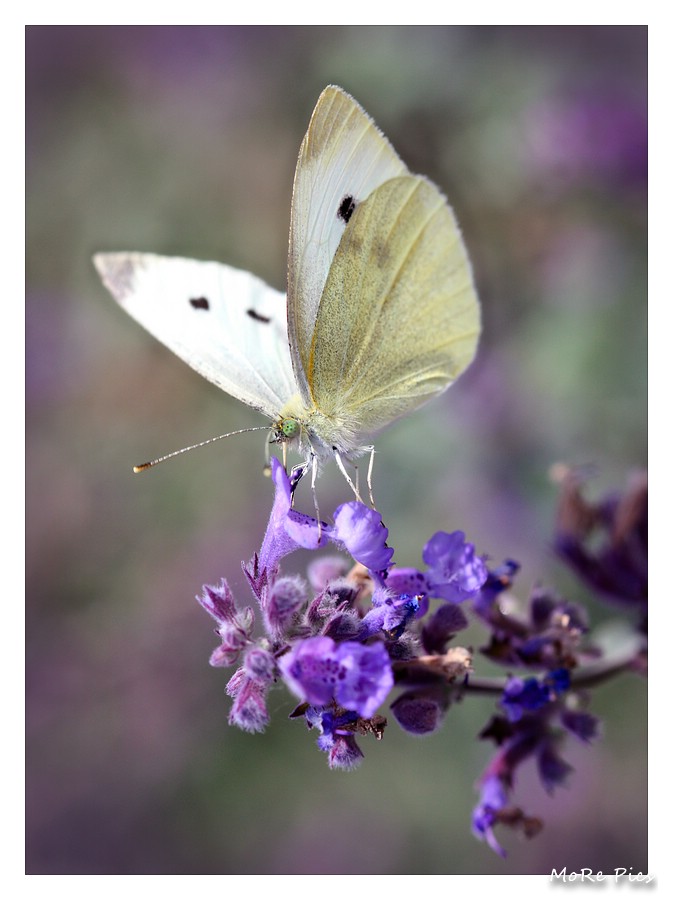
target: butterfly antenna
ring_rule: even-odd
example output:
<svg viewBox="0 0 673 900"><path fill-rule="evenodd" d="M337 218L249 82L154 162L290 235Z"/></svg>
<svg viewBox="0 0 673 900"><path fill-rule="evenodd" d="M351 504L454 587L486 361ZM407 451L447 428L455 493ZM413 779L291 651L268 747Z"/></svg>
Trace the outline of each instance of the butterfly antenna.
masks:
<svg viewBox="0 0 673 900"><path fill-rule="evenodd" d="M180 449L155 459L133 467L134 474L141 473L167 460L187 452L210 444L228 437L244 433L262 430L267 430L269 426L256 426L242 429L210 438L206 440Z"/></svg>

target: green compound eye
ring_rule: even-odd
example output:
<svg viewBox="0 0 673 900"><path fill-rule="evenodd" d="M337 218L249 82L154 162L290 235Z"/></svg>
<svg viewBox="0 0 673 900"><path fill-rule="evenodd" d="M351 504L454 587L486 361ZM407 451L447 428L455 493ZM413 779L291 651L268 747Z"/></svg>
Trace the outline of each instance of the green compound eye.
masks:
<svg viewBox="0 0 673 900"><path fill-rule="evenodd" d="M286 418L280 424L280 431L283 437L287 439L292 439L300 432L300 424L296 419L290 418Z"/></svg>

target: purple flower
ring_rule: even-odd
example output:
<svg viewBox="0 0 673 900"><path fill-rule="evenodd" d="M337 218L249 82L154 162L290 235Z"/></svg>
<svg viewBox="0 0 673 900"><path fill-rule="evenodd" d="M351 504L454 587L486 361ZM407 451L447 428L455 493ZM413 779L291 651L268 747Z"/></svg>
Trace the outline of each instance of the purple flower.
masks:
<svg viewBox="0 0 673 900"><path fill-rule="evenodd" d="M324 748L328 754L328 764L331 769L353 770L360 764L364 756L353 735L350 734L346 735L338 735L334 736L330 746Z"/></svg>
<svg viewBox="0 0 673 900"><path fill-rule="evenodd" d="M386 587L398 595L405 595L416 598L418 602L416 617L420 619L427 613L429 606L428 586L425 574L414 568L404 567L393 567L386 577L385 582Z"/></svg>
<svg viewBox="0 0 673 900"><path fill-rule="evenodd" d="M537 753L537 764L541 781L546 791L551 795L557 785L562 785L573 770L571 766L562 759L556 748L557 741L550 737L543 741Z"/></svg>
<svg viewBox="0 0 673 900"><path fill-rule="evenodd" d="M383 525L381 515L376 511L357 501L352 501L338 507L334 515L335 523L332 538L343 544L353 558L374 573L384 572L390 564L394 551L387 546L388 529Z"/></svg>
<svg viewBox="0 0 673 900"><path fill-rule="evenodd" d="M428 590L426 576L417 569L408 567L393 567L385 579L386 586L397 594L418 595L426 594Z"/></svg>
<svg viewBox="0 0 673 900"><path fill-rule="evenodd" d="M282 558L300 547L312 549L325 545L330 529L324 522L319 525L317 520L305 514L299 513L291 508L292 492L290 480L284 468L278 459L273 457L271 461L272 475L276 487L274 502L258 559L259 572L272 571Z"/></svg>
<svg viewBox="0 0 673 900"><path fill-rule="evenodd" d="M438 532L426 543L422 556L428 567L426 578L430 595L452 601L459 602L475 595L486 581L488 574L485 564L475 553L474 545L466 542L463 531L456 531L452 533Z"/></svg>
<svg viewBox="0 0 673 900"><path fill-rule="evenodd" d="M542 589L538 588L533 590L530 600L530 617L532 626L536 631L549 633L553 630L575 631L579 634L585 633L588 628L588 623L586 611L580 607L548 593Z"/></svg>
<svg viewBox="0 0 673 900"><path fill-rule="evenodd" d="M589 742L595 738L599 732L599 721L595 716L583 711L563 710L561 717L561 722L568 731L584 742Z"/></svg>
<svg viewBox="0 0 673 900"><path fill-rule="evenodd" d="M279 659L279 666L284 679L292 691L302 700L316 706L324 706L329 704L334 696L340 669L334 654L335 644L330 637L312 637L299 642L284 656Z"/></svg>
<svg viewBox="0 0 673 900"><path fill-rule="evenodd" d="M487 577L481 589L474 598L472 602L472 607L476 613L484 618L487 618L499 595L511 587L514 578L520 567L519 563L513 560L505 560L502 565L492 571L487 571Z"/></svg>
<svg viewBox="0 0 673 900"><path fill-rule="evenodd" d="M446 602L440 606L437 610L423 625L421 634L423 646L427 653L443 654L453 636L459 631L468 627L468 621L461 607L454 603Z"/></svg>
<svg viewBox="0 0 673 900"><path fill-rule="evenodd" d="M391 705L391 710L399 724L405 731L415 735L424 735L436 731L441 725L449 705L449 693L442 685L429 685L424 687L410 690L400 695Z"/></svg>
<svg viewBox="0 0 673 900"><path fill-rule="evenodd" d="M384 572L390 564L394 551L386 545L388 533L378 512L357 501L346 503L338 507L334 514L335 526L317 522L315 518L292 509L292 486L291 481L278 459L272 458L272 474L276 487L274 504L258 559L258 572L273 570L281 559L298 548L315 549L326 544L329 539L345 547L354 559L375 573Z"/></svg>
<svg viewBox="0 0 673 900"><path fill-rule="evenodd" d="M472 829L474 834L478 839L486 841L493 851L502 857L507 855L496 839L493 830L494 825L498 822L498 813L505 808L508 801L508 795L501 779L494 775L490 775L484 779L481 785L481 794L479 803L473 812L472 821Z"/></svg>
<svg viewBox="0 0 673 900"><path fill-rule="evenodd" d="M320 733L317 743L319 749L328 754L328 764L330 768L335 769L352 770L360 764L364 756L356 741L352 729L357 725L357 714L350 712L335 714L327 710L320 710L310 707L306 712L306 717L309 727L316 727Z"/></svg>
<svg viewBox="0 0 673 900"><path fill-rule="evenodd" d="M519 830L528 838L535 836L541 830L543 823L539 818L526 815L522 809L508 805L512 779L508 774L489 767L481 782L481 795L479 803L473 812L472 823L473 834L480 840L485 840L494 852L503 857L507 854L496 839L493 829L496 824Z"/></svg>
<svg viewBox="0 0 673 900"><path fill-rule="evenodd" d="M274 657L269 651L257 646L252 646L245 655L244 668L247 676L262 685L269 685L273 682L276 675L276 666Z"/></svg>
<svg viewBox="0 0 673 900"><path fill-rule="evenodd" d="M202 595L196 598L201 605L215 620L220 625L234 621L237 611L232 593L226 580L223 578L218 586L210 585L204 585Z"/></svg>
<svg viewBox="0 0 673 900"><path fill-rule="evenodd" d="M330 583L345 576L351 565L341 556L322 556L311 561L307 568L307 575L310 585L316 592L324 590Z"/></svg>
<svg viewBox="0 0 673 900"><path fill-rule="evenodd" d="M279 660L281 672L290 689L302 700L314 706L326 706L333 701L346 709L355 711L364 718L370 718L385 699L393 684L392 668L385 647L380 643L367 646L350 640L337 645L330 637L313 637L296 643L288 653Z"/></svg>
<svg viewBox="0 0 673 900"><path fill-rule="evenodd" d="M337 646L337 657L344 673L342 680L337 687L336 698L338 703L345 708L355 710L364 718L370 718L384 701L393 686L393 675L389 657L383 644L379 642L369 645L348 641Z"/></svg>
<svg viewBox="0 0 673 900"><path fill-rule="evenodd" d="M569 690L571 682L569 671L565 668L558 668L548 673L545 680L553 695L557 696Z"/></svg>
<svg viewBox="0 0 673 900"><path fill-rule="evenodd" d="M210 659L210 664L217 667L232 665L243 648L250 643L252 630L254 623L254 613L250 606L241 611L236 607L231 590L223 578L218 586L205 585L201 596L197 598L202 607L214 618L218 625L216 632L221 637L221 645L212 652Z"/></svg>
<svg viewBox="0 0 673 900"><path fill-rule="evenodd" d="M516 677L511 677L508 681L501 700L501 704L507 712L510 721L518 721L525 712L534 712L541 709L560 695L568 690L570 686L570 675L567 669L560 668L551 672L541 681L533 677L523 679Z"/></svg>
<svg viewBox="0 0 673 900"><path fill-rule="evenodd" d="M267 633L274 637L281 637L287 633L302 607L306 604L307 598L306 583L298 576L281 576L271 583L265 597L264 610L264 616Z"/></svg>
<svg viewBox="0 0 673 900"><path fill-rule="evenodd" d="M246 674L244 669L239 669L232 677L227 686L227 692L234 700L228 719L229 723L251 733L262 732L268 723L269 719L265 701L266 687L256 678L251 678Z"/></svg>
<svg viewBox="0 0 673 900"><path fill-rule="evenodd" d="M408 622L417 615L419 608L419 597L403 594L399 596L384 588L377 588L374 592L372 599L373 607L362 619L360 626L359 639L364 640L382 631L390 640L396 640L402 635Z"/></svg>
<svg viewBox="0 0 673 900"><path fill-rule="evenodd" d="M532 677L525 679L511 677L503 693L501 704L505 709L511 722L519 720L524 713L538 710L545 706L551 700L551 692L549 686Z"/></svg>

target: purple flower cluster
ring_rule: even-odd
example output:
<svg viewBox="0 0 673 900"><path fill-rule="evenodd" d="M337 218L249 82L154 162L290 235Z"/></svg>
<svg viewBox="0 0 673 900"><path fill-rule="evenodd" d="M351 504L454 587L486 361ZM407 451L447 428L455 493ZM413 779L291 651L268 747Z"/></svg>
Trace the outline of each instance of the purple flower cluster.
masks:
<svg viewBox="0 0 673 900"><path fill-rule="evenodd" d="M579 651L588 627L586 613L582 608L539 587L533 590L525 612L517 608L509 591L519 566L511 561L507 561L489 573L483 588L475 599L473 605L474 611L490 630L490 643L481 649L482 654L498 664L546 670L557 668L573 669L579 662Z"/></svg>
<svg viewBox="0 0 673 900"><path fill-rule="evenodd" d="M420 670L425 670L426 691L415 686L417 704L436 694L435 681L446 685L469 670L464 658L430 673L427 662L411 675L395 678L394 667L405 661L410 664L428 654L442 660L449 639L468 623L455 603L476 595L488 576L486 567L462 532L436 534L424 548L425 571L392 567L393 549L387 545L388 532L378 512L355 500L337 508L331 525L292 509L292 482L276 458L271 462L276 498L261 549L243 569L259 607L264 630L262 637L253 637L255 617L251 608L238 609L225 579L217 586L205 586L199 601L217 622L216 632L223 643L211 655L211 665L231 665L242 660L226 688L233 701L228 721L250 732L263 731L269 720L266 704L267 691L279 680L300 700L299 713L320 735L318 746L329 754L330 766L351 768L363 758L353 734L381 734L386 721L371 725L379 708L386 700L396 680L417 682ZM327 558L313 566L310 585L299 576L281 574L279 561L298 548L322 548L329 542L346 551L356 563L349 576L344 578L344 559ZM412 732L420 730L406 698L406 712L397 719ZM444 602L433 616L427 615L432 597ZM413 626L423 616L426 620L419 637Z"/></svg>
<svg viewBox="0 0 673 900"><path fill-rule="evenodd" d="M506 856L492 829L497 824L520 830L528 837L535 836L543 826L541 820L512 805L510 799L519 767L529 759L535 760L543 787L550 793L566 779L572 768L560 757L560 747L566 732L587 742L598 735L598 720L580 706L587 703L587 694L573 691L572 675L595 651L582 645L589 622L583 609L538 587L533 590L526 607L521 608L510 592L519 566L509 559L490 572L473 605L474 612L489 627L490 641L480 650L484 656L510 669L543 671L543 676L509 676L501 690L499 704L505 715L496 714L480 734L480 738L493 740L498 750L480 778L480 800L473 813L473 833L501 855Z"/></svg>
<svg viewBox="0 0 673 900"><path fill-rule="evenodd" d="M556 527L555 548L560 557L569 564L586 584L604 599L636 613L642 632L647 631L647 595L648 575L647 552L648 525L647 510L647 474L641 471L635 472L631 477L624 492L615 492L590 503L584 496L582 479L576 471L561 467L556 474L561 488Z"/></svg>
<svg viewBox="0 0 673 900"><path fill-rule="evenodd" d="M215 621L220 644L210 658L211 666L238 665L226 688L232 700L228 722L250 732L262 732L269 721L266 698L273 687L282 682L298 702L290 717L304 720L332 768L353 769L364 759L356 738L370 735L381 740L388 721L379 711L397 688L389 708L399 726L413 735L426 735L439 729L452 703L473 692L497 696L500 709L479 735L496 743L496 751L480 780L480 799L472 817L473 833L501 855L505 854L493 831L496 825L518 829L530 837L542 827L540 820L523 812L510 801L520 765L534 759L544 788L550 792L565 780L571 768L560 755L564 734L589 742L598 735L598 722L586 709L588 692L582 691L584 664L596 657L596 648L584 646L589 621L580 607L537 587L523 608L510 594L519 565L512 560L490 569L461 531L435 533L423 547L424 569L397 567L380 514L357 500L338 506L330 524L292 509L293 482L277 459L271 462L276 495L262 546L243 569L259 611L237 605L227 582L205 587L199 601ZM474 677L472 652L453 641L469 624L468 612L488 630L489 638L480 653L508 670L506 680ZM297 548L320 549L333 544L341 553L316 557L309 566L308 579L281 571L280 562ZM592 563L593 570L614 564L614 555L606 553ZM574 529L573 560L580 559L581 544ZM603 672L584 679L589 684L611 672L608 665ZM566 527L562 547L570 546ZM634 540L628 540L632 560Z"/></svg>
<svg viewBox="0 0 673 900"><path fill-rule="evenodd" d="M480 800L473 813L473 833L501 856L507 855L494 835L494 825L499 824L522 830L527 837L535 836L542 827L541 819L526 814L521 808L512 805L510 799L519 767L529 759L535 760L542 785L549 794L565 781L572 769L559 753L565 733L571 734L587 743L598 735L598 720L588 712L566 705L567 693L572 685L568 671L560 668L541 679L509 677L499 702L506 716L495 715L479 736L483 739L491 739L499 748L480 779ZM573 705L579 699L571 694L570 700Z"/></svg>
<svg viewBox="0 0 673 900"><path fill-rule="evenodd" d="M641 103L628 94L613 88L609 91L589 88L581 93L560 95L543 105L535 104L525 126L531 165L549 181L555 176L562 179L562 183L589 183L613 187L617 185L641 188L646 183L648 158L647 149L647 112Z"/></svg>

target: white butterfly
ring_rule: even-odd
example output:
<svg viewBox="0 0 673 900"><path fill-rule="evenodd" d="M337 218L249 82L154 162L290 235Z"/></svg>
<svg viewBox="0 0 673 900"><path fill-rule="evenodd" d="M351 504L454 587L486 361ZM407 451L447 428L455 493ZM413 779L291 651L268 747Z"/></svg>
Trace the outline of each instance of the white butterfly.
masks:
<svg viewBox="0 0 673 900"><path fill-rule="evenodd" d="M289 247L287 299L253 275L219 263L136 253L105 253L94 256L95 265L114 298L156 337L212 383L269 417L275 442L296 445L306 456L296 479L312 468L314 483L318 464L332 455L352 485L343 464L369 449L371 435L445 390L473 360L480 330L480 314L468 257L453 213L439 189L422 176L411 174L366 112L343 89L330 85L320 95L301 146L294 180Z"/></svg>

